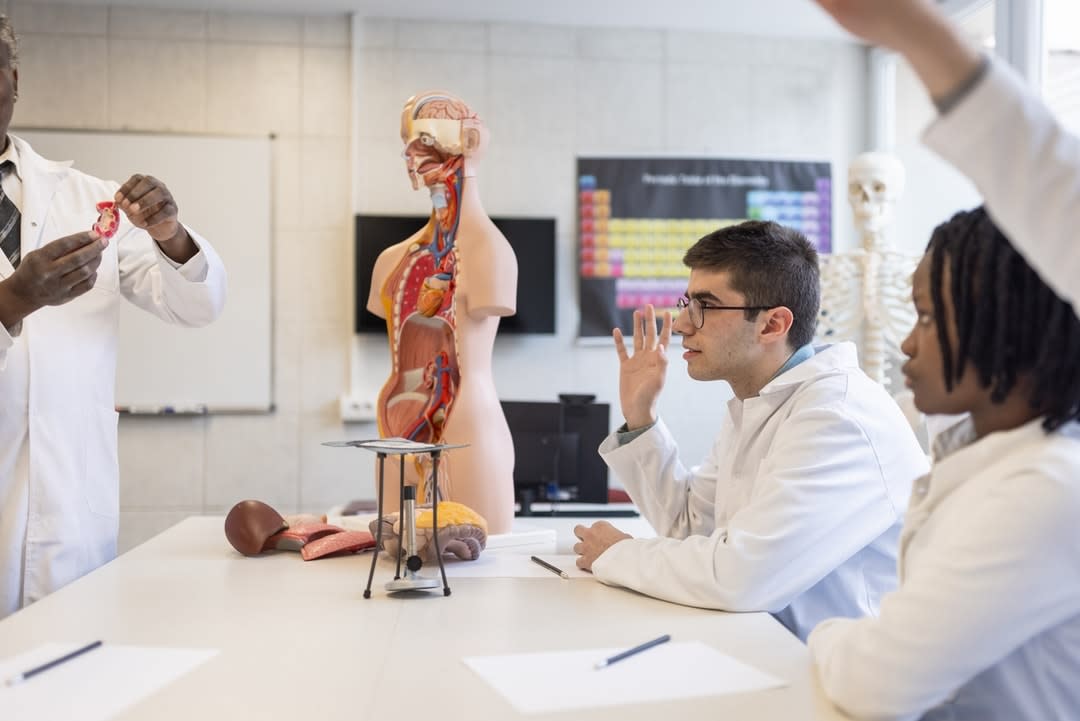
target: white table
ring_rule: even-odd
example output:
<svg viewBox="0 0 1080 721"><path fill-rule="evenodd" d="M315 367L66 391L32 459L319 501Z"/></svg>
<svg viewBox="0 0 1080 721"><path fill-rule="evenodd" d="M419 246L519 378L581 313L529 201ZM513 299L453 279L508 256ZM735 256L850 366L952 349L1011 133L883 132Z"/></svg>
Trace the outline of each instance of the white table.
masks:
<svg viewBox="0 0 1080 721"><path fill-rule="evenodd" d="M120 721L232 721L236 719L296 718L317 721L392 719L481 720L527 718L653 720L657 718L800 721L842 719L817 690L806 648L766 613L731 614L679 606L601 584L592 579L452 579L449 598L438 591L407 598L387 596L382 585L393 576L377 568L372 599L361 598L371 557L366 554L305 562L294 552L245 559L226 544L221 518L192 517L64 589L0 622L0 655L8 657L50 641L78 642L100 638L108 643L220 649L220 654L116 718ZM763 692L533 716L521 715L460 660L465 656L624 646L667 632L678 640L698 640L788 682L787 687ZM563 519L570 527L581 519Z"/></svg>

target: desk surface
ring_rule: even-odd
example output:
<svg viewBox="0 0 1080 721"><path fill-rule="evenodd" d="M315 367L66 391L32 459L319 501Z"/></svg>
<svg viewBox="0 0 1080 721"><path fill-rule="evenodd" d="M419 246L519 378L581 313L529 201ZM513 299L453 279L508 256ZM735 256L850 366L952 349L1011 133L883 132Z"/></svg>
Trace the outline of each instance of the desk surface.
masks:
<svg viewBox="0 0 1080 721"><path fill-rule="evenodd" d="M323 721L430 717L439 721L526 718L653 720L660 714L678 719L843 720L818 691L805 647L767 614L730 614L678 606L586 579L451 579L452 596L434 592L407 598L387 596L382 585L392 577L379 564L370 601L361 598L371 558L367 554L305 562L294 552L245 559L225 543L221 518L192 517L38 603L0 622L0 652L5 658L50 641L79 642L100 637L108 643L221 649L217 656L117 717L117 721L217 721L266 718L305 718ZM667 632L678 640L698 640L788 682L787 687L763 692L530 716L520 714L461 661L466 656L621 646Z"/></svg>

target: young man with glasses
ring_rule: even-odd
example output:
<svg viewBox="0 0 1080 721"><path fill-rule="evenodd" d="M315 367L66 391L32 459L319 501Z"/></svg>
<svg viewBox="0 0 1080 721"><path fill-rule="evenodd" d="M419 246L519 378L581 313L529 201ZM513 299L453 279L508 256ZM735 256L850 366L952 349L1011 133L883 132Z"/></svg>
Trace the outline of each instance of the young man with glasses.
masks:
<svg viewBox="0 0 1080 721"><path fill-rule="evenodd" d="M599 580L677 603L729 611L768 611L801 639L823 618L876 614L880 597L895 588L898 533L913 479L926 472L928 463L905 417L886 391L860 371L853 343L811 346L819 306L820 285L816 250L800 233L771 222L750 221L719 230L699 240L683 258L692 275L677 318L666 312L658 335L653 307L634 313L633 355L627 352L620 329L613 332L620 363L620 401L626 424L602 443L600 453L659 535L652 539L634 539L605 522L576 527L578 566L591 570ZM726 380L735 396L716 412L720 432L708 457L698 467L686 468L679 459L677 445L656 411L667 368L667 349L673 332L681 336L688 373L696 380Z"/></svg>

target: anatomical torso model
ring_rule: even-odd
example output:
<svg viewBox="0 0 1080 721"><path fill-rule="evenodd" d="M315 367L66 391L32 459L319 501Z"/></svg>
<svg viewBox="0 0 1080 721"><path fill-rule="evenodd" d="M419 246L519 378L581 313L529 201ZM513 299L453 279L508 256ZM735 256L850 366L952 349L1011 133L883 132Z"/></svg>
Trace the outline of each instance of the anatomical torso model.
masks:
<svg viewBox="0 0 1080 721"><path fill-rule="evenodd" d="M439 498L464 504L484 517L490 534L508 533L513 516L513 447L509 429L501 409L492 374L492 351L500 317L516 311L517 261L507 241L486 214L480 202L476 171L487 141L487 129L463 101L445 92L420 93L407 101L401 117L404 154L414 189L425 187L431 195L433 210L430 220L419 232L382 252L374 266L368 310L386 319L393 368L379 395L376 407L380 436L405 438L426 443L469 444L444 454L439 464ZM431 457L426 455L407 458L405 483L418 485L418 498L431 502ZM384 512L398 509L397 463L386 463Z"/></svg>

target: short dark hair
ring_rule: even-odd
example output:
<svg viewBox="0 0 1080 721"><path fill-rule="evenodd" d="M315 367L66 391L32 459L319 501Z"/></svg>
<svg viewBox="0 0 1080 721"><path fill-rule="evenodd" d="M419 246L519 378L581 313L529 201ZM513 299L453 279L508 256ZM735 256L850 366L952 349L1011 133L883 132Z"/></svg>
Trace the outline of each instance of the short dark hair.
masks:
<svg viewBox="0 0 1080 721"><path fill-rule="evenodd" d="M1043 427L1049 432L1080 417L1080 323L1071 305L1060 298L1024 260L993 222L983 205L971 211L961 212L934 230L926 252L931 254L931 291L947 391L960 379L968 363L974 367L982 387L991 389L991 402L1002 403L1022 375L1030 379L1029 402L1032 409L1044 415ZM943 300L946 292L951 297L957 329L957 348L954 352L948 337ZM947 262L951 275L950 288L942 288L943 272Z"/></svg>
<svg viewBox="0 0 1080 721"><path fill-rule="evenodd" d="M0 46L7 48L8 58L8 62L11 68L16 68L18 65L18 40L13 27L6 15L0 13Z"/></svg>
<svg viewBox="0 0 1080 721"><path fill-rule="evenodd" d="M683 263L692 269L726 271L730 274L732 287L745 296L745 305L769 307L784 306L792 310L793 322L788 337L790 347L796 349L810 342L815 333L820 301L820 281L817 251L804 235L795 230L770 221L746 221L740 224L724 227L701 238L685 254ZM744 311L747 320L753 320L759 311Z"/></svg>

